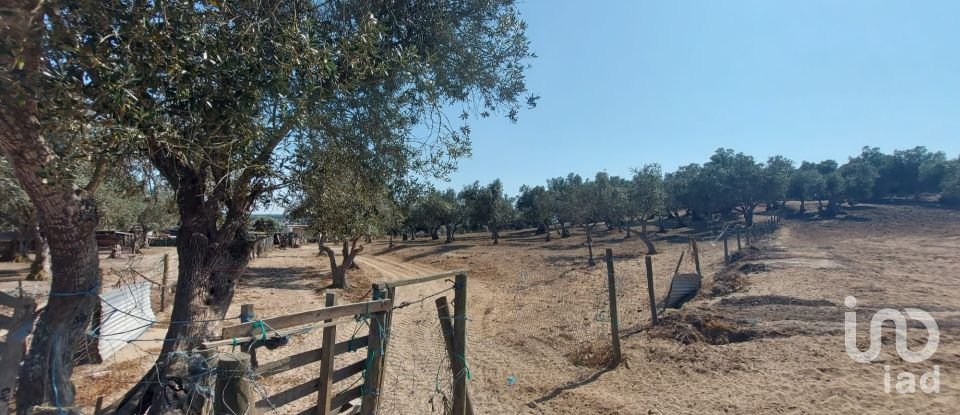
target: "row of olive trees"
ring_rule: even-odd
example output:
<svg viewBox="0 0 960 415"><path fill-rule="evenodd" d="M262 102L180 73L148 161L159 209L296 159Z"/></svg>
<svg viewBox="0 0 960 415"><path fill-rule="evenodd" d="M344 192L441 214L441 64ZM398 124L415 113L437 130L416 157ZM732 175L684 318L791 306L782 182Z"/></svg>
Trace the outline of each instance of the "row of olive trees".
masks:
<svg viewBox="0 0 960 415"><path fill-rule="evenodd" d="M51 251L51 297L37 323L26 361L21 367L16 400L19 414L37 405L70 407L75 399L71 380L73 354L88 330L96 304L101 278L94 234L108 208L95 197L109 167L134 159L149 162L172 192L181 226L177 241L179 274L170 325L157 363L113 409L119 413L196 413L209 385L199 384L188 351L217 334L253 248L245 228L255 207L287 196L317 199L311 191L349 193L357 173L389 191L394 178L412 173L444 176L469 149L469 119L500 113L514 120L525 99L524 75L532 55L524 33L526 28L511 0L423 1L286 1L267 4L257 1L122 2L10 0L0 18L0 149L31 205ZM353 205L337 202L338 209L313 213L320 218L352 210ZM449 117L444 110L464 106L464 117ZM363 192L382 193L373 186ZM328 170L314 175L317 166Z"/></svg>
<svg viewBox="0 0 960 415"><path fill-rule="evenodd" d="M639 235L651 253L656 251L647 234L647 221L656 219L663 230L663 220L672 216L683 227L685 218L695 221L717 214L735 213L742 217L746 226L752 226L755 210L762 204L768 209L778 209L787 199L800 200L802 213L808 201L816 201L818 213L826 217L836 215L840 204L930 192L940 193L942 203L948 204L960 202L960 159L950 160L941 152L931 153L922 147L885 154L874 148L864 148L863 153L842 165L832 160L815 163L804 161L799 166L784 156L772 156L765 162L759 162L749 155L729 149L718 149L706 163L685 165L665 175L657 163L633 170L633 177L625 178L600 172L592 179L585 179L576 174L549 179L546 186L522 186L516 200L506 196L498 179L484 188L476 182L457 193L450 189L444 192L432 191L415 202L412 215L405 221L410 229L426 229L434 235L442 226L448 230L447 242L453 241L454 230L486 227L497 244L500 228L515 225L535 227L549 241L554 230L560 237L569 237L568 225L582 225L586 230L586 239L592 263L592 237L596 225L602 223L610 229L619 228L631 238L635 224L641 227Z"/></svg>

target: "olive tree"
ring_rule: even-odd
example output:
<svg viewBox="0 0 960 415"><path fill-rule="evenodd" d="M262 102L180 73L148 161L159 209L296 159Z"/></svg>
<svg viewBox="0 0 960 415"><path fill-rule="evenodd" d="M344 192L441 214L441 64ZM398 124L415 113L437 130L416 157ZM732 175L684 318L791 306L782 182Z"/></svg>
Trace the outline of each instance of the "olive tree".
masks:
<svg viewBox="0 0 960 415"><path fill-rule="evenodd" d="M665 184L660 164L653 163L633 170L632 186L630 197L641 221L641 238L645 244L649 254L655 254L656 250L647 233L647 218L654 216L661 218L667 213L667 200Z"/></svg>
<svg viewBox="0 0 960 415"><path fill-rule="evenodd" d="M515 219L516 213L512 199L504 194L502 182L496 179L484 187L478 181L464 187L459 196L463 201L468 220L475 226L485 226L491 234L494 246L499 244L500 230Z"/></svg>
<svg viewBox="0 0 960 415"><path fill-rule="evenodd" d="M542 186L538 186L530 187L525 185L520 188L520 194L516 202L516 207L518 212L525 222L536 227L536 234L544 234L547 242L551 241L551 225L556 215L557 204L556 195Z"/></svg>

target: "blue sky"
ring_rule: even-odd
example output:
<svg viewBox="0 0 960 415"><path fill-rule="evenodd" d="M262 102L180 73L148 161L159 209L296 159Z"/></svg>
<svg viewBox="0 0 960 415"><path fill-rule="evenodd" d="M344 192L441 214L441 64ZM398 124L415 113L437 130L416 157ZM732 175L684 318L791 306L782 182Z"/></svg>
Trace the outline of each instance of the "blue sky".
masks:
<svg viewBox="0 0 960 415"><path fill-rule="evenodd" d="M616 175L630 175L630 168L657 161L668 171L691 162L704 162L717 147L733 148L763 159L779 153L798 161L833 158L842 161L868 144L886 151L920 145L945 152L954 159L960 152L960 1L769 1L540 1L519 2L536 58L528 75L528 89L542 97L536 109L522 112L517 125L500 118L473 121L473 158L460 161L460 170L438 186L459 188L477 179L484 183L500 177L509 193L516 194L520 184L543 184L547 178L575 172L589 177L601 169Z"/></svg>

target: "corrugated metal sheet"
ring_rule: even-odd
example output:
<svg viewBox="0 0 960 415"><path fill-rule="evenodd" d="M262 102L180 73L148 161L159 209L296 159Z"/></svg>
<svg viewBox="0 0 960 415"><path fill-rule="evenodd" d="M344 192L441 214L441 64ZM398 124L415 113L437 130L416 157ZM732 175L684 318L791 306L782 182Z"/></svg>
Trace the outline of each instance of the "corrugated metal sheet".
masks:
<svg viewBox="0 0 960 415"><path fill-rule="evenodd" d="M695 297L701 287L701 276L697 274L681 274L675 276L672 280L666 303L666 308L670 308L679 309L686 302Z"/></svg>
<svg viewBox="0 0 960 415"><path fill-rule="evenodd" d="M101 313L101 323L99 329L99 343L98 348L101 359L105 360L119 350L127 345L129 341L137 338L153 324L155 317L151 305L151 282L141 282L123 286L100 295L102 308Z"/></svg>

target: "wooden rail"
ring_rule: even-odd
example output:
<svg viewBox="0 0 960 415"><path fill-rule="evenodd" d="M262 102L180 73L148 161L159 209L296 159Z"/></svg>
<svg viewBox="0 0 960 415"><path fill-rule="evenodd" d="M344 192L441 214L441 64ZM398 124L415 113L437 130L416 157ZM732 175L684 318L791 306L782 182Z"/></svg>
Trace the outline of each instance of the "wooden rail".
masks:
<svg viewBox="0 0 960 415"><path fill-rule="evenodd" d="M460 270L456 270L443 272L399 281L380 282L372 284L375 291L376 290L394 288L422 283L447 278L454 278L458 275L465 274L469 271L465 269Z"/></svg>
<svg viewBox="0 0 960 415"><path fill-rule="evenodd" d="M312 324L324 320L329 320L351 316L371 314L390 310L392 306L391 300L379 300L324 308L260 320L223 328L221 336L223 340L250 334L261 321L269 331L274 331L302 325Z"/></svg>

